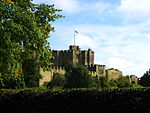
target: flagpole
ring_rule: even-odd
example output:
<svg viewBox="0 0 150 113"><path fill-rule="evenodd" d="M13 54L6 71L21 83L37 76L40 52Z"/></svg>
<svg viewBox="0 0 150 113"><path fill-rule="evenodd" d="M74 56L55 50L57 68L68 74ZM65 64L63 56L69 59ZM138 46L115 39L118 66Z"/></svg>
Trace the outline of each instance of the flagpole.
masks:
<svg viewBox="0 0 150 113"><path fill-rule="evenodd" d="M74 31L74 46L75 44L75 29Z"/></svg>

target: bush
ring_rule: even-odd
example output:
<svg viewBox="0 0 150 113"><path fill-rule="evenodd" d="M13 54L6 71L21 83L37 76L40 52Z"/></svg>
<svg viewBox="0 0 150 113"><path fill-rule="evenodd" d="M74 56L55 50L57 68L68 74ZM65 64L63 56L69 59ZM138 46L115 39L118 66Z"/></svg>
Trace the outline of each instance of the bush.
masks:
<svg viewBox="0 0 150 113"><path fill-rule="evenodd" d="M144 88L144 87L138 84L132 84L132 87L135 88Z"/></svg>
<svg viewBox="0 0 150 113"><path fill-rule="evenodd" d="M100 88L103 88L101 89L106 88L110 88L108 81L108 79L106 77L102 76L99 77Z"/></svg>
<svg viewBox="0 0 150 113"><path fill-rule="evenodd" d="M140 79L140 85L144 86L145 87L149 87L150 85L150 78L149 71L146 71L148 72L144 74Z"/></svg>
<svg viewBox="0 0 150 113"><path fill-rule="evenodd" d="M79 66L75 67L72 67L72 70L66 73L67 81L66 86L65 84L65 88L88 88L92 87L93 82L92 84L93 79L91 75L89 74L89 70L84 66Z"/></svg>
<svg viewBox="0 0 150 113"><path fill-rule="evenodd" d="M109 83L110 87L113 88L117 88L117 84L116 80L110 80Z"/></svg>
<svg viewBox="0 0 150 113"><path fill-rule="evenodd" d="M66 83L66 77L63 75L58 73L54 73L52 81L47 84L47 87L49 88L53 88L60 89L58 88L62 89Z"/></svg>
<svg viewBox="0 0 150 113"><path fill-rule="evenodd" d="M148 113L150 110L150 102L148 101L150 98L150 88L143 88L139 89L115 89L103 90L83 89L63 90L59 91L43 90L32 89L20 90L0 90L0 110L4 113L12 112L23 113L50 113L48 112L55 113L82 113L97 112L108 113L114 111L112 112L119 113L128 113L141 111L144 113Z"/></svg>
<svg viewBox="0 0 150 113"><path fill-rule="evenodd" d="M97 76L90 76L92 77L91 80L91 88L100 88L100 84L99 80Z"/></svg>
<svg viewBox="0 0 150 113"><path fill-rule="evenodd" d="M117 79L116 79L115 83L116 82L118 88L125 88L132 87L132 85L131 85L128 77L123 76L121 77Z"/></svg>

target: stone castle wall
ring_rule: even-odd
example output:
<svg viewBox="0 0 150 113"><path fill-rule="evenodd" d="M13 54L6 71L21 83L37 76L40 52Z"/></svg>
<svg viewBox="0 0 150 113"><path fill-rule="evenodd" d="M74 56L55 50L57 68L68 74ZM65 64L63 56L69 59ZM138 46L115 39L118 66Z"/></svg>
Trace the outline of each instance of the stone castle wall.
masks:
<svg viewBox="0 0 150 113"><path fill-rule="evenodd" d="M114 80L121 77L122 76L123 76L122 72L116 69L110 68L112 69L107 69L106 71L106 66L104 65L92 65L87 67L89 70L89 74L91 74L93 76L104 76L108 77L108 80L112 80L112 79ZM50 82L52 80L54 72L55 73L59 73L63 75L66 73L64 72L66 72L64 67L51 67L51 71L44 71L41 69L40 68L40 73L43 77L44 78L40 79L39 84L41 86L45 84L43 83ZM134 75L131 75L130 78L130 83L138 84L138 77Z"/></svg>
<svg viewBox="0 0 150 113"><path fill-rule="evenodd" d="M64 67L52 67L54 66L50 67L51 71L44 71L41 69L39 70L41 71L39 71L42 76L42 79L40 79L39 84L41 86L45 84L43 83L50 82L52 80L54 72L55 74L56 72L61 74L64 75L65 73L66 72ZM90 66L86 66L89 70L89 74L91 74L93 76L105 76L106 68L106 66L104 65L88 65Z"/></svg>
<svg viewBox="0 0 150 113"><path fill-rule="evenodd" d="M53 74L55 73L59 73L63 75L64 75L66 71L65 70L63 67L51 67L51 71L42 71L44 70L40 68L40 71L39 71L42 76L42 79L39 80L39 85L41 86L45 84L46 82L50 82L53 78Z"/></svg>
<svg viewBox="0 0 150 113"><path fill-rule="evenodd" d="M98 76L105 76L106 74L106 65L100 65L94 64L96 65L87 65L87 67L91 73L93 73L94 76L96 74Z"/></svg>
<svg viewBox="0 0 150 113"><path fill-rule="evenodd" d="M107 69L106 71L106 75L108 78L108 80L112 80L113 78L113 80L121 77L122 76L123 76L122 72L116 69L112 68L111 69Z"/></svg>
<svg viewBox="0 0 150 113"><path fill-rule="evenodd" d="M56 67L52 66L51 68L50 66L51 71L44 71L41 69L39 70L41 71L39 71L42 76L42 79L40 79L39 84L41 86L45 84L43 83L50 82L52 80L54 72L55 73L59 73L63 75L66 73L64 72L66 72L64 67ZM87 67L89 70L89 74L91 74L93 76L105 76L106 66L104 65L90 65L92 66L87 66Z"/></svg>

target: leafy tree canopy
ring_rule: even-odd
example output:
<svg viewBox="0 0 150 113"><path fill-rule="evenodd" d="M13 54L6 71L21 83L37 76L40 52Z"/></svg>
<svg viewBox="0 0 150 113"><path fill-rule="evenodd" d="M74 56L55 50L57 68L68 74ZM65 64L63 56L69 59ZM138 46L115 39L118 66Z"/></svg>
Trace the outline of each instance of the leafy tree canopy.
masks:
<svg viewBox="0 0 150 113"><path fill-rule="evenodd" d="M144 74L140 79L140 85L144 86L145 87L149 87L150 85L150 70L145 73Z"/></svg>
<svg viewBox="0 0 150 113"><path fill-rule="evenodd" d="M66 75L67 79L67 83L65 87L68 88L88 88L92 86L92 81L91 83L92 79L92 77L89 73L89 70L84 66L76 66L71 68L73 69L68 73Z"/></svg>
<svg viewBox="0 0 150 113"><path fill-rule="evenodd" d="M44 69L48 69L48 66L51 65L50 59L52 58L52 55L50 51L50 45L47 39L49 38L50 34L50 33L54 31L54 27L50 24L53 22L57 19L62 17L64 17L58 13L62 10L54 9L54 5L38 4L34 4L29 0L3 0L1 1L0 2L0 54L1 52L0 59L0 67L1 79L6 80L7 80L13 76L16 70L17 69L21 70L22 68L22 62L27 59L37 58L38 60L38 66L42 67Z"/></svg>

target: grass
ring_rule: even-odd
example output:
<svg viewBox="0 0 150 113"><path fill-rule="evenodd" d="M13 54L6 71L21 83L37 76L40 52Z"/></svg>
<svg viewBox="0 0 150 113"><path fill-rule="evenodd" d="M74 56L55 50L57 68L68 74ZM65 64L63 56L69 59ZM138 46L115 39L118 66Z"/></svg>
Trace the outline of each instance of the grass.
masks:
<svg viewBox="0 0 150 113"><path fill-rule="evenodd" d="M144 87L138 84L132 84L132 87L135 88L144 88Z"/></svg>

